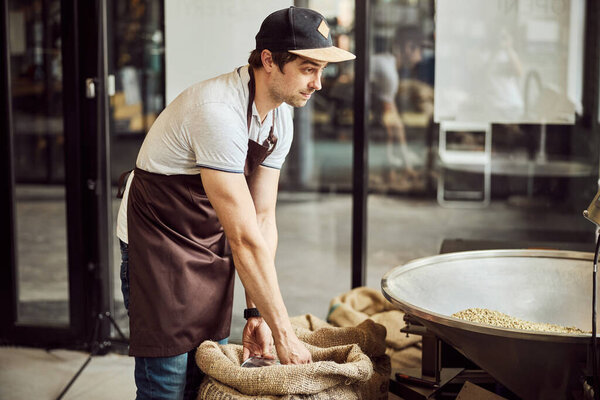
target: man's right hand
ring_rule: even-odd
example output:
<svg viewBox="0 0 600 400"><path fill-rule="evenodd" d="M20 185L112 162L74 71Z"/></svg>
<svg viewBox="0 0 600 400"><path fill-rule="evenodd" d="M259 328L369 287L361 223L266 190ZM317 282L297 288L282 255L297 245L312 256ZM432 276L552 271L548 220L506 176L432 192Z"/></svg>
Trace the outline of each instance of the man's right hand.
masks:
<svg viewBox="0 0 600 400"><path fill-rule="evenodd" d="M312 358L310 353L303 343L302 343L293 332L290 333L282 338L275 338L275 345L279 360L280 360L281 364L307 364L312 362Z"/></svg>

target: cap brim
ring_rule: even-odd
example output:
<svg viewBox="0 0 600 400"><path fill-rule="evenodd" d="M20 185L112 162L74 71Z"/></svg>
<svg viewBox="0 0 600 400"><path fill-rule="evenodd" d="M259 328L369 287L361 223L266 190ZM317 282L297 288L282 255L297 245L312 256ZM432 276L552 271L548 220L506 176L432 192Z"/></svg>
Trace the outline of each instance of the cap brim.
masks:
<svg viewBox="0 0 600 400"><path fill-rule="evenodd" d="M304 57L312 59L319 61L330 62L339 62L351 60L355 59L357 57L355 55L347 51L334 46L324 48L307 49L299 50L288 50L288 52Z"/></svg>

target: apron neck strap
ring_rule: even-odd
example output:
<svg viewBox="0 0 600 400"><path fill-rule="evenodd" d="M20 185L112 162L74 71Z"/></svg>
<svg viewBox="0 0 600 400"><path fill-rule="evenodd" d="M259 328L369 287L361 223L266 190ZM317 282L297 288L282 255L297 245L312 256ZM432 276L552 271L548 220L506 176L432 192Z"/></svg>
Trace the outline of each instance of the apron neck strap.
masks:
<svg viewBox="0 0 600 400"><path fill-rule="evenodd" d="M248 84L249 92L249 98L247 110L247 123L248 133L250 130L250 128L252 116L252 105L254 101L255 95L255 81L252 66L248 66L248 72L250 76L250 79Z"/></svg>
<svg viewBox="0 0 600 400"><path fill-rule="evenodd" d="M256 86L255 85L255 81L254 74L252 66L248 66L248 71L250 78L248 85L249 91L249 100L247 110L247 127L249 133L250 131L251 122L252 116L252 104L254 103ZM272 110L272 125L270 129L269 135L262 145L266 146L272 151L277 141L277 139L274 134L275 118L275 110Z"/></svg>

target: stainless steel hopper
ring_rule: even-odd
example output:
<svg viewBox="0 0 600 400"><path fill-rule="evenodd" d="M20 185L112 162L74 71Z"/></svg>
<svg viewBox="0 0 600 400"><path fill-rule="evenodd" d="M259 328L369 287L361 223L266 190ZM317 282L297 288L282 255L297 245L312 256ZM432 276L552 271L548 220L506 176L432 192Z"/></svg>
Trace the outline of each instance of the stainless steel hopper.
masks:
<svg viewBox="0 0 600 400"><path fill-rule="evenodd" d="M496 310L524 320L576 327L591 332L591 314L593 253L545 250L487 250L445 254L416 260L390 270L381 280L384 296L400 309L418 320L431 331L454 347L523 399L553 399L570 398L571 391L582 388L580 378L586 363L591 334L562 334L508 329L464 321L450 316L455 312L474 307Z"/></svg>

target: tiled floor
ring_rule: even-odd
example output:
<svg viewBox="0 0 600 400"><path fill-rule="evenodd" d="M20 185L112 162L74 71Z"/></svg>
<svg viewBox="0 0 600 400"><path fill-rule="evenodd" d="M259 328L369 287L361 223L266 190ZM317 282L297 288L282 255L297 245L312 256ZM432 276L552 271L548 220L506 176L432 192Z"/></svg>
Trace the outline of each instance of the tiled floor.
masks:
<svg viewBox="0 0 600 400"><path fill-rule="evenodd" d="M0 350L0 399L7 400L56 400L88 358L87 353L64 350L47 351L39 349L3 347ZM133 359L126 356L114 354L109 354L102 356L94 356L64 395L62 399L69 400L79 399L94 400L117 399L133 399L135 395L135 387L133 379Z"/></svg>

